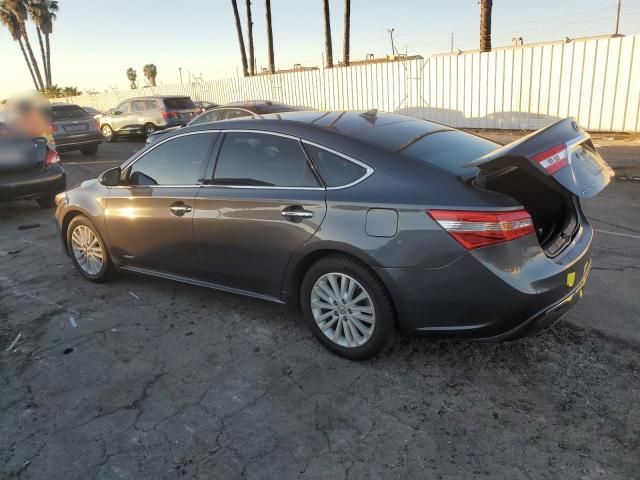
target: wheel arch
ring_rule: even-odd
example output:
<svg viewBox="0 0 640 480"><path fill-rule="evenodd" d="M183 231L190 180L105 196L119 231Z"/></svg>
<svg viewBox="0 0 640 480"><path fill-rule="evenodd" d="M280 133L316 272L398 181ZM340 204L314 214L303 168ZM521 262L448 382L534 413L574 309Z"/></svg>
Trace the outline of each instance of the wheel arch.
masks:
<svg viewBox="0 0 640 480"><path fill-rule="evenodd" d="M341 255L348 256L358 261L371 270L374 275L379 279L387 291L391 299L397 318L399 313L393 293L393 289L387 284L387 279L379 275L377 268L379 264L374 258L364 252L349 246L336 244L331 244L319 245L315 248L299 254L290 263L288 267L283 287L283 294L288 305L297 312L301 310L299 301L301 284L305 274L313 264L323 258L333 255Z"/></svg>

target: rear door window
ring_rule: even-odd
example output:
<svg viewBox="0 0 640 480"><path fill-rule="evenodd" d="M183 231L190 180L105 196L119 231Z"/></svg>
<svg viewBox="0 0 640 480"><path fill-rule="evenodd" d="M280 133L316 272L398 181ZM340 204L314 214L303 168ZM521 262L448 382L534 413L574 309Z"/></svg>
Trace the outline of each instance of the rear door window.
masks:
<svg viewBox="0 0 640 480"><path fill-rule="evenodd" d="M91 117L85 110L77 106L72 105L68 106L56 106L52 109L53 111L53 121L59 121L73 120L84 119Z"/></svg>
<svg viewBox="0 0 640 480"><path fill-rule="evenodd" d="M130 167L129 178L129 184L134 185L160 186L165 185L198 185L203 174L211 143L217 135L216 133L200 133L198 134L185 135L173 138L157 146L145 154Z"/></svg>
<svg viewBox="0 0 640 480"><path fill-rule="evenodd" d="M145 106L147 110L151 110L159 108L158 107L158 105L156 101L152 100L145 100Z"/></svg>
<svg viewBox="0 0 640 480"><path fill-rule="evenodd" d="M165 107L169 109L195 109L196 105L195 104L190 97L178 97L176 98L165 98L164 101Z"/></svg>
<svg viewBox="0 0 640 480"><path fill-rule="evenodd" d="M219 185L283 187L320 187L319 182L311 168L299 142L294 139L268 134L236 132L226 133L215 168L213 183Z"/></svg>
<svg viewBox="0 0 640 480"><path fill-rule="evenodd" d="M132 103L132 111L136 113L145 111L145 102L143 101L135 101L133 102Z"/></svg>
<svg viewBox="0 0 640 480"><path fill-rule="evenodd" d="M325 183L329 187L336 187L348 185L359 180L367 174L367 169L339 155L330 152L324 149L309 144L305 144L305 148L309 154L320 173Z"/></svg>

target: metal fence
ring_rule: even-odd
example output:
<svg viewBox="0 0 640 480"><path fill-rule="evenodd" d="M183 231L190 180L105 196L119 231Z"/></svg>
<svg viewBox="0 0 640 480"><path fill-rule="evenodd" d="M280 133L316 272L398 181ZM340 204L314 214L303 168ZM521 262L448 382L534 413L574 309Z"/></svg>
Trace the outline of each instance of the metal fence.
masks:
<svg viewBox="0 0 640 480"><path fill-rule="evenodd" d="M428 58L277 74L243 78L218 80L196 84L161 85L154 88L110 92L73 98L73 102L102 109L114 107L120 100L139 95L185 94L195 99L224 103L243 100L266 99L322 110L331 109L376 109L401 113L444 123L456 127L510 129L537 129L563 117L572 116L590 131L640 132L640 46L637 35L623 37L608 37L499 48L487 53L471 52L437 55Z"/></svg>

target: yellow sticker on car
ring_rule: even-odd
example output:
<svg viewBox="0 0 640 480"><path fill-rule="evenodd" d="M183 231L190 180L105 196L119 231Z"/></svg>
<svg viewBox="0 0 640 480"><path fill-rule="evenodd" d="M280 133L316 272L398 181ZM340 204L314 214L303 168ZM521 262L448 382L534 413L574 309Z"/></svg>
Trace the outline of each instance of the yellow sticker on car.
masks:
<svg viewBox="0 0 640 480"><path fill-rule="evenodd" d="M575 272L571 272L567 274L567 279L566 283L568 287L573 287L573 286L575 282L576 275Z"/></svg>

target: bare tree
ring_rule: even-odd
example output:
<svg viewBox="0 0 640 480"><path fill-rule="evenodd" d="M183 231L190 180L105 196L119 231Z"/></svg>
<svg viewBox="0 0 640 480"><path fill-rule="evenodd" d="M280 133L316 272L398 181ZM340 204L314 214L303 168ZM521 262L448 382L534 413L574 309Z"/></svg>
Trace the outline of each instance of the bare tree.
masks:
<svg viewBox="0 0 640 480"><path fill-rule="evenodd" d="M324 29L325 54L326 58L326 68L333 68L333 60L332 45L331 32L330 17L329 0L323 0L323 7Z"/></svg>
<svg viewBox="0 0 640 480"><path fill-rule="evenodd" d="M255 63L254 50L253 31L253 27L251 7L251 0L246 0L247 26L247 34L249 53L248 63L249 65L249 75L251 76L255 75Z"/></svg>
<svg viewBox="0 0 640 480"><path fill-rule="evenodd" d="M267 32L268 47L268 51L269 73L275 73L275 64L274 59L273 40L272 28L271 9L271 4L270 0L265 0L265 9Z"/></svg>
<svg viewBox="0 0 640 480"><path fill-rule="evenodd" d="M237 33L240 50L243 69L243 74L245 77L248 76L248 72L247 59L244 42L242 30L241 23L236 0L231 0L232 5L234 13Z"/></svg>
<svg viewBox="0 0 640 480"><path fill-rule="evenodd" d="M492 0L479 0L480 6L480 52L487 52L491 50L491 27L492 5Z"/></svg>
<svg viewBox="0 0 640 480"><path fill-rule="evenodd" d="M345 0L344 5L344 24L343 57L343 62L345 66L349 66L350 58L350 14L351 0Z"/></svg>

